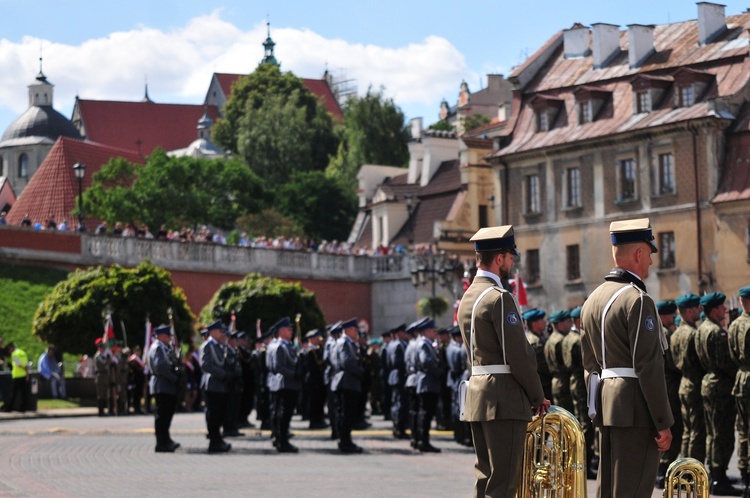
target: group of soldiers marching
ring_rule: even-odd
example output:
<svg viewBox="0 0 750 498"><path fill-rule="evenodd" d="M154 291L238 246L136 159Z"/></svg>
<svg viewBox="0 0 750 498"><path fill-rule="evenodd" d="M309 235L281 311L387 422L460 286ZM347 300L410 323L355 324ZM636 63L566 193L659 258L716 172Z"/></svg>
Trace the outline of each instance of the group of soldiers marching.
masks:
<svg viewBox="0 0 750 498"><path fill-rule="evenodd" d="M665 375L669 400L675 421L671 429L673 437L671 447L661 455L656 485L662 489L668 466L679 457L689 457L705 463L710 472L712 496L750 496L750 462L748 454L748 443L750 439L750 286L739 289L739 298L742 309L729 309L725 294L716 292L703 295L685 294L674 300L659 301L656 306L667 341L665 352ZM551 313L547 321L545 311L532 309L523 313L527 338L536 353L538 370L546 397L575 415L582 427L587 454L587 478L594 478L597 466L594 428L587 412L587 394L581 357L580 307ZM735 427L738 433L738 467L742 476L742 489L738 489L725 473L735 449Z"/></svg>

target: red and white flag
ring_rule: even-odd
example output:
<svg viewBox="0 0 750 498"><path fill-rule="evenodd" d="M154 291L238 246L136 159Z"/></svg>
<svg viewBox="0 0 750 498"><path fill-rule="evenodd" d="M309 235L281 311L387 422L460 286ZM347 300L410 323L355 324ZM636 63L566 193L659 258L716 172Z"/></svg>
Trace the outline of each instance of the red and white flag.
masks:
<svg viewBox="0 0 750 498"><path fill-rule="evenodd" d="M102 338L102 342L106 344L111 340L114 340L115 336L114 334L114 330L112 318L110 312L105 316L104 330Z"/></svg>
<svg viewBox="0 0 750 498"><path fill-rule="evenodd" d="M144 346L144 351L146 355L149 350L152 343L153 337L153 328L149 318L147 318L146 321L145 333Z"/></svg>
<svg viewBox="0 0 750 498"><path fill-rule="evenodd" d="M514 294L517 300L519 305L522 309L518 311L523 311L523 308L527 307L528 303L525 286L520 275L520 272L516 271L514 282Z"/></svg>

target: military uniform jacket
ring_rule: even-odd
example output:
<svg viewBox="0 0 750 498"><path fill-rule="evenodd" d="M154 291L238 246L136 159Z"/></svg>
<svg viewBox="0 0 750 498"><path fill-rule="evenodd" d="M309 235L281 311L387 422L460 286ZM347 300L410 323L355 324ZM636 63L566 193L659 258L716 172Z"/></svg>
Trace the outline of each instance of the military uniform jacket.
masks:
<svg viewBox="0 0 750 498"><path fill-rule="evenodd" d="M291 344L287 341L280 339L276 339L271 345L267 353L267 361L269 369L269 382L268 386L270 391L275 392L282 390L290 390L297 391L301 390L301 383L297 375L298 362L298 358Z"/></svg>
<svg viewBox="0 0 750 498"><path fill-rule="evenodd" d="M571 329L562 342L562 350L564 363L566 368L570 373L570 389L573 396L579 395L581 400L586 398L586 390L584 378L584 372L581 353L581 338L580 331Z"/></svg>
<svg viewBox="0 0 750 498"><path fill-rule="evenodd" d="M151 370L153 374L149 381L149 387L151 394L158 394L156 393L175 395L177 394L176 384L178 380L178 375L176 372L177 365L173 363L169 346L158 340L153 342L148 352L148 359Z"/></svg>
<svg viewBox="0 0 750 498"><path fill-rule="evenodd" d="M563 334L556 330L551 334L544 347L544 355L550 372L554 375L567 378L570 372L570 370L566 367L563 355L563 342L567 334Z"/></svg>
<svg viewBox="0 0 750 498"><path fill-rule="evenodd" d="M267 368L265 358L266 358L267 350L265 345L264 345L258 349L255 349L252 353L254 377L254 385L261 391L265 391L267 388L266 384L267 374Z"/></svg>
<svg viewBox="0 0 750 498"><path fill-rule="evenodd" d="M404 355L406 379L405 384L405 388L416 387L416 380L417 382L416 373L417 351L417 340L413 339L407 344Z"/></svg>
<svg viewBox="0 0 750 498"><path fill-rule="evenodd" d="M403 385L406 379L405 351L407 346L406 342L400 339L394 339L389 344L387 350L387 362L389 367L388 380L388 384L394 386Z"/></svg>
<svg viewBox="0 0 750 498"><path fill-rule="evenodd" d="M706 318L700 325L696 337L696 348L701 364L707 372L701 383L701 393L703 397L730 395L732 391L736 378L737 367L730 357L727 332L717 323L710 318Z"/></svg>
<svg viewBox="0 0 750 498"><path fill-rule="evenodd" d="M629 286L612 304L605 321L605 350L606 368L634 368L637 378L613 378L601 379L599 412L594 422L596 426L633 427L654 427L658 430L669 428L674 422L668 399L665 379L663 352L665 344L660 322L653 299L645 291L645 284L625 270L616 268L605 278L606 282L599 286L586 301L581 312L582 324L581 348L584 368L587 378L590 373L602 371L602 340L601 321L605 306L612 296L624 286Z"/></svg>
<svg viewBox="0 0 750 498"><path fill-rule="evenodd" d="M438 352L429 340L424 337L419 337L417 341L416 349L417 353L416 358L417 358L416 367L417 372L416 377L416 389L418 394L427 393L439 393L441 389L441 379L442 367Z"/></svg>
<svg viewBox="0 0 750 498"><path fill-rule="evenodd" d="M110 370L112 362L110 351L100 352L98 350L94 357L95 373L95 382L99 390L109 388Z"/></svg>
<svg viewBox="0 0 750 498"><path fill-rule="evenodd" d="M212 338L203 343L200 348L201 370L202 368L201 388L209 392L228 393L228 387L227 383L230 378L230 374L226 371L225 364L225 355L224 348Z"/></svg>
<svg viewBox="0 0 750 498"><path fill-rule="evenodd" d="M738 368L732 392L733 396L746 398L750 397L750 313L744 312L740 316L731 323L729 327L728 334L730 353Z"/></svg>
<svg viewBox="0 0 750 498"><path fill-rule="evenodd" d="M359 355L359 349L356 343L347 337L343 336L338 339L332 352L332 358L333 366L336 372L331 381L331 391L346 390L362 392L362 379L365 374L365 370L361 362Z"/></svg>
<svg viewBox="0 0 750 498"><path fill-rule="evenodd" d="M333 370L332 358L331 358L333 350L335 347L336 341L333 337L329 337L326 341L324 347L323 358L326 365L324 372L324 382L327 387L330 383L331 379L335 373Z"/></svg>
<svg viewBox="0 0 750 498"><path fill-rule="evenodd" d="M696 336L698 332L694 324L683 321L680 325L673 333L670 340L670 350L675 367L681 371L682 375L679 391L680 395L688 396L694 393L700 393L701 383L706 372L701 363L696 350Z"/></svg>
<svg viewBox="0 0 750 498"><path fill-rule="evenodd" d="M318 346L313 347L311 346L308 350L305 355L306 368L305 373L305 384L311 386L322 388L325 384L323 375L325 363L323 359L323 350Z"/></svg>
<svg viewBox="0 0 750 498"><path fill-rule="evenodd" d="M463 380L468 379L467 357L465 348L460 344L455 341L451 341L447 348L446 354L446 358L448 365L449 372L446 381L447 386L454 390L458 389L459 383Z"/></svg>
<svg viewBox="0 0 750 498"><path fill-rule="evenodd" d="M535 358L535 353L527 341L515 301L511 294L496 287L497 291L491 291L483 297L476 309L474 348L474 365L501 365L505 356L511 369L511 374L474 375L470 377L465 407L467 421L478 422L499 419L531 420L532 406L538 406L543 402L544 396ZM458 312L458 320L468 358L471 358L470 344L472 307L479 296L487 287L496 286L496 282L490 277L477 276L462 298Z"/></svg>

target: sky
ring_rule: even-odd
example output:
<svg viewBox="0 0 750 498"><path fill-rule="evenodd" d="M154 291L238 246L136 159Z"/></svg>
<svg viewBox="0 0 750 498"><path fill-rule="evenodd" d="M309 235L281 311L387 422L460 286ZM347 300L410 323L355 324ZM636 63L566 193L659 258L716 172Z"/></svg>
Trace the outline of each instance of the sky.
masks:
<svg viewBox="0 0 750 498"><path fill-rule="evenodd" d="M576 21L585 25L602 22L620 25L623 30L629 24L661 24L698 18L696 3L684 0L631 0L627 2L542 0L471 2L407 0L316 0L233 1L225 0L130 0L126 1L54 0L0 0L0 127L2 131L28 107L28 85L38 73L42 53L43 72L54 85L54 107L69 118L76 98L109 100L141 100L146 82L151 100L162 103L202 103L213 72L251 73L262 58L268 20L282 70L307 78L321 78L326 68L339 78L353 81L359 94L380 89L402 109L407 119L423 116L425 126L437 121L441 100L456 104L460 83L465 80L473 92L486 85L486 74L508 74L560 30L570 28ZM742 13L746 8L744 1L725 1L727 16Z"/></svg>

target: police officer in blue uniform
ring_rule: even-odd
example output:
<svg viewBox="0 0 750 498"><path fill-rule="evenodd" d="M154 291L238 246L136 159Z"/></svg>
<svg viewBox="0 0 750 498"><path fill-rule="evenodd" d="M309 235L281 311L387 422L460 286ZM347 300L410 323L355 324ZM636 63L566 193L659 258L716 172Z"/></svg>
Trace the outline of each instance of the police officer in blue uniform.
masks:
<svg viewBox="0 0 750 498"><path fill-rule="evenodd" d="M232 446L224 441L221 434L221 427L227 408L228 389L227 382L232 374L226 370L225 361L227 355L226 351L224 329L223 323L219 320L208 326L209 339L202 344L200 350L201 367L202 371L201 388L203 389L206 406L206 421L210 443L208 449L209 453L217 453L228 452Z"/></svg>
<svg viewBox="0 0 750 498"><path fill-rule="evenodd" d="M401 324L391 330L395 338L389 344L387 350L388 380L387 382L391 389L392 396L391 409L391 414L393 425L393 436L397 439L406 439L409 437L406 433L409 417L409 408L407 395L405 391L406 371L405 359L404 356L407 345L408 336L406 332L406 324Z"/></svg>
<svg viewBox="0 0 750 498"><path fill-rule="evenodd" d="M338 421L339 449L343 454L359 453L363 451L361 447L353 443L351 436L352 429L357 420L359 398L362 391L362 379L365 373L359 353L359 349L356 341L358 337L357 318L352 318L342 323L343 336L338 339L331 353L332 365L335 372L331 382L331 389L338 398Z"/></svg>
<svg viewBox="0 0 750 498"><path fill-rule="evenodd" d="M277 337L267 352L267 361L269 368L269 376L268 385L274 399L274 445L280 453L297 453L298 448L288 442L290 423L301 388L301 371L298 367L298 360L297 355L290 341L293 336L292 322L288 317L284 317L274 324L272 328Z"/></svg>
<svg viewBox="0 0 750 498"><path fill-rule="evenodd" d="M430 444L430 427L437 408L441 387L441 364L439 356L434 344L437 337L436 327L434 321L430 319L419 326L420 335L416 342L416 392L419 399L419 407L416 430L416 448L421 452L438 453L442 451Z"/></svg>
<svg viewBox="0 0 750 498"><path fill-rule="evenodd" d="M460 420L460 403L458 395L461 381L468 380L469 376L467 356L466 350L464 346L459 326L454 326L447 330L453 338L446 350L446 360L448 364L448 374L446 382L452 392L452 416L455 441L463 445L472 446L471 434L469 424Z"/></svg>
<svg viewBox="0 0 750 498"><path fill-rule="evenodd" d="M327 399L328 415L331 426L331 439L338 440L339 438L338 430L339 426L338 419L338 397L331 389L331 383L335 370L333 366L333 358L332 354L336 343L341 335L341 321L326 325L328 336L324 346L323 359L325 364L324 375L324 381L327 391Z"/></svg>
<svg viewBox="0 0 750 498"><path fill-rule="evenodd" d="M148 352L148 361L152 374L149 383L149 390L155 398L156 406L156 411L154 424L156 440L155 452L174 452L180 445L171 439L169 430L177 405L177 384L180 366L172 350L171 341L172 336L171 325L161 325L154 330L155 339Z"/></svg>
<svg viewBox="0 0 750 498"><path fill-rule="evenodd" d="M417 447L417 428L419 408L419 398L416 391L417 383L417 343L419 327L426 322L430 318L424 318L412 322L407 328L407 333L409 336L409 341L405 350L404 357L406 372L405 392L408 403L408 425L411 435L411 446L416 449Z"/></svg>

